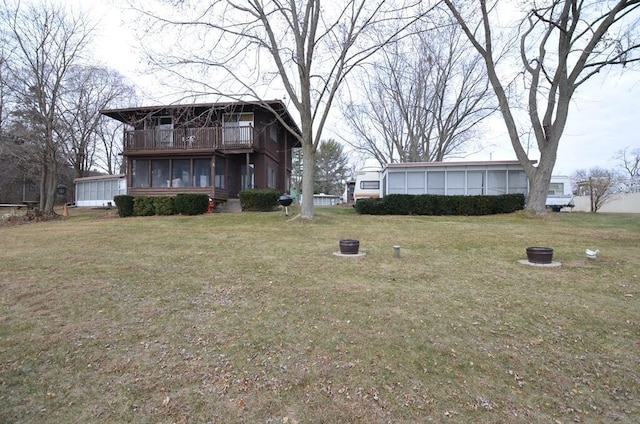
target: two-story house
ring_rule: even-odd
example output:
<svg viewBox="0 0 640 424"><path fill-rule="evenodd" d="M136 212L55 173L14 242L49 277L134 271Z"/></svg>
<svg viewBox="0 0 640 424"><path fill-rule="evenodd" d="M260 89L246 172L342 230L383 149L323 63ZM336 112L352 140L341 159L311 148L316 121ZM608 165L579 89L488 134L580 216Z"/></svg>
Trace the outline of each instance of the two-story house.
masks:
<svg viewBox="0 0 640 424"><path fill-rule="evenodd" d="M240 191L250 188L271 188L289 192L292 163L291 149L300 146L298 139L277 119L276 114L293 130L299 132L299 128L288 112L286 106L279 100L263 102L240 102L158 106L103 110L102 114L126 124L123 143L123 157L125 165L128 195L169 195L181 193L206 193L218 202L239 196Z"/></svg>

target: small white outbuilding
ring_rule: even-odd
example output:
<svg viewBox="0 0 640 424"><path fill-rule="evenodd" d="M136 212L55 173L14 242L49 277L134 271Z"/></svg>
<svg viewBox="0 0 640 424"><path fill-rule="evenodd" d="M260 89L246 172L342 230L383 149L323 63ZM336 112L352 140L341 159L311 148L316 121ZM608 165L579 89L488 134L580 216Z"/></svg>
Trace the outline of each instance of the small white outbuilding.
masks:
<svg viewBox="0 0 640 424"><path fill-rule="evenodd" d="M114 197L118 195L122 195L127 194L126 179L124 174L118 174L116 175L105 175L80 178L74 179L75 191L75 204L79 207L100 207L115 206Z"/></svg>

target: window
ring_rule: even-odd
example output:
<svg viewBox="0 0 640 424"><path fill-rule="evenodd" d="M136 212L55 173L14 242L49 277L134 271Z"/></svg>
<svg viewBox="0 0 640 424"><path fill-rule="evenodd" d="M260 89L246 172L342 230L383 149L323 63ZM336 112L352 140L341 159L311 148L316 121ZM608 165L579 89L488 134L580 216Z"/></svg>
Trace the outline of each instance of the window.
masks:
<svg viewBox="0 0 640 424"><path fill-rule="evenodd" d="M191 187L192 185L190 179L191 172L190 171L190 166L191 160L187 159L181 159L179 160L173 160L172 179L171 183L173 187Z"/></svg>
<svg viewBox="0 0 640 424"><path fill-rule="evenodd" d="M548 195L563 195L564 193L564 185L563 183L559 183L555 182L557 183L551 183L549 184Z"/></svg>
<svg viewBox="0 0 640 424"><path fill-rule="evenodd" d="M275 188L276 186L276 174L275 169L270 166L267 166L267 177L268 181L267 182L267 186L270 188Z"/></svg>
<svg viewBox="0 0 640 424"><path fill-rule="evenodd" d="M508 193L520 193L527 194L527 179L526 175L524 171L508 171Z"/></svg>
<svg viewBox="0 0 640 424"><path fill-rule="evenodd" d="M105 199L105 181L97 181L97 199Z"/></svg>
<svg viewBox="0 0 640 424"><path fill-rule="evenodd" d="M178 188L189 187L211 187L211 161L208 159L155 159L151 160L131 160L132 175L131 179L133 188L146 188L151 187L155 188L166 187ZM118 181L113 181L113 187L114 193L117 191L121 192L127 188L120 185ZM224 172L224 159L222 159L222 163L216 172L221 172L221 180L223 180ZM103 189L105 196L109 189L106 185ZM218 162L216 158L216 164L218 167Z"/></svg>
<svg viewBox="0 0 640 424"><path fill-rule="evenodd" d="M269 131L270 137L272 141L277 142L278 138L278 128L276 123L272 123L269 127Z"/></svg>
<svg viewBox="0 0 640 424"><path fill-rule="evenodd" d="M361 189L372 190L378 190L380 185L378 180L364 180L360 182L360 187Z"/></svg>
<svg viewBox="0 0 640 424"><path fill-rule="evenodd" d="M391 171L388 175L388 190L389 194L405 194L405 172L399 172L391 173Z"/></svg>
<svg viewBox="0 0 640 424"><path fill-rule="evenodd" d="M163 160L152 160L151 162L152 176L151 187L169 187L169 172L170 160L167 159Z"/></svg>
<svg viewBox="0 0 640 424"><path fill-rule="evenodd" d="M465 195L465 188L464 171L451 171L447 173L447 195Z"/></svg>
<svg viewBox="0 0 640 424"><path fill-rule="evenodd" d="M168 116L163 117L158 117L154 119L154 123L156 134L156 139L159 145L167 147L173 146L173 124L172 117Z"/></svg>
<svg viewBox="0 0 640 424"><path fill-rule="evenodd" d="M467 171L467 195L482 195L484 190L484 180L485 172L481 171Z"/></svg>
<svg viewBox="0 0 640 424"><path fill-rule="evenodd" d="M488 171L487 182L487 195L501 195L507 193L506 176L506 171Z"/></svg>
<svg viewBox="0 0 640 424"><path fill-rule="evenodd" d="M221 157L215 157L215 187L225 189L225 158Z"/></svg>
<svg viewBox="0 0 640 424"><path fill-rule="evenodd" d="M211 179L211 161L207 159L194 159L193 164L193 179L195 187L209 187Z"/></svg>
<svg viewBox="0 0 640 424"><path fill-rule="evenodd" d="M407 172L407 194L425 194L425 172Z"/></svg>
<svg viewBox="0 0 640 424"><path fill-rule="evenodd" d="M252 130L254 125L253 118L254 118L253 113L238 113L234 114L223 114L223 144L241 144L250 143L253 138Z"/></svg>
<svg viewBox="0 0 640 424"><path fill-rule="evenodd" d="M132 160L132 186L136 188L144 188L149 187L149 160Z"/></svg>
<svg viewBox="0 0 640 424"><path fill-rule="evenodd" d="M247 178L247 165L243 164L241 167L241 190L250 189L255 188L255 173L254 168L255 170L254 164L249 163L249 175Z"/></svg>
<svg viewBox="0 0 640 424"><path fill-rule="evenodd" d="M432 194L441 195L445 194L445 173L442 171L432 171L427 173L427 194Z"/></svg>

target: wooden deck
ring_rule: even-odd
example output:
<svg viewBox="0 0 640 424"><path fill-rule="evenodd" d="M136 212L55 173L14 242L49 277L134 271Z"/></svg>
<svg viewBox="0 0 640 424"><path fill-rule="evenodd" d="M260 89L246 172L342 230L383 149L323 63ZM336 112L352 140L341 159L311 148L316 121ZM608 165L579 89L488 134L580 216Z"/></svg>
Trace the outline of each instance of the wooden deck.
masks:
<svg viewBox="0 0 640 424"><path fill-rule="evenodd" d="M219 127L203 127L201 128L159 129L141 130L130 130L124 132L124 154L148 152L212 152L217 150L226 151L242 151L254 149L254 127L233 127L229 128Z"/></svg>

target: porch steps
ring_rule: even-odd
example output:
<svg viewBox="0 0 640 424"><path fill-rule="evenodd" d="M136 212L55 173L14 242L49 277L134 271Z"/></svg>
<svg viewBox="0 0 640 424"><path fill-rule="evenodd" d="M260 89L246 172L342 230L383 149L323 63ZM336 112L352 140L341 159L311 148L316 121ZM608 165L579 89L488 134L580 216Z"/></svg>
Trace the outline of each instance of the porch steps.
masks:
<svg viewBox="0 0 640 424"><path fill-rule="evenodd" d="M240 200L238 199L227 199L227 200L224 205L221 206L220 211L222 213L237 213L242 212Z"/></svg>

